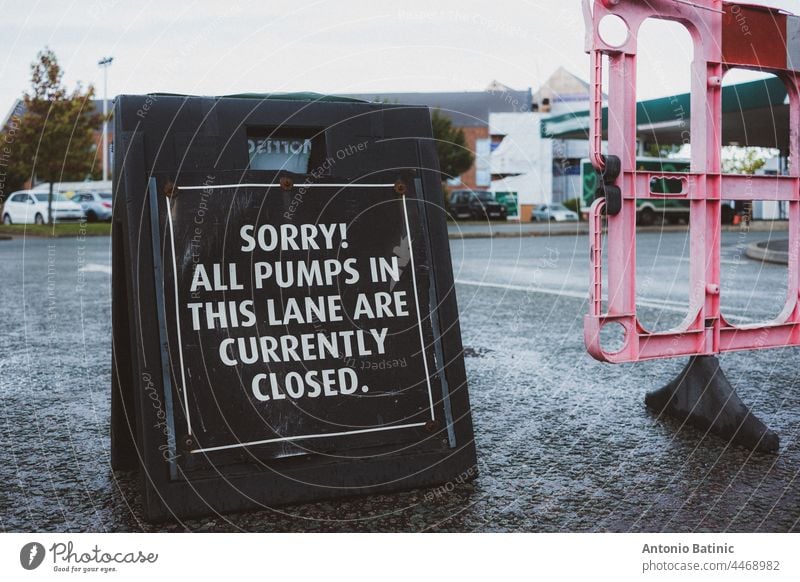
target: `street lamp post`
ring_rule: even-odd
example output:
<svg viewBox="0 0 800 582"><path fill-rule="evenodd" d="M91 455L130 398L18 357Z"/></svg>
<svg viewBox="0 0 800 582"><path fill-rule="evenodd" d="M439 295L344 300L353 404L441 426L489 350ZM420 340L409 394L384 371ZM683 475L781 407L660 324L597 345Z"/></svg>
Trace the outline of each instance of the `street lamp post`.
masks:
<svg viewBox="0 0 800 582"><path fill-rule="evenodd" d="M108 101L107 86L107 74L108 68L113 61L113 57L104 57L97 63L103 70L103 97L102 110L103 118L102 141L102 178L104 181L108 180L108 118L107 105Z"/></svg>

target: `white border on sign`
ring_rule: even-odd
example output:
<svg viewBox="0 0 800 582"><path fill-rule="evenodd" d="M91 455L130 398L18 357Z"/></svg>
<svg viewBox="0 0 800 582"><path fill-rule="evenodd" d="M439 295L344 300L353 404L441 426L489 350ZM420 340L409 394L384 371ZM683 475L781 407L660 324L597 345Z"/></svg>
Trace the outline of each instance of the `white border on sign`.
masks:
<svg viewBox="0 0 800 582"><path fill-rule="evenodd" d="M279 183L272 184L258 183L239 183L235 184L229 184L201 186L183 186L178 188L178 190L208 190L252 187L259 188L263 188L284 187ZM302 189L319 187L362 188L389 187L394 187L394 184L367 184L361 183L355 184L333 183L319 183L317 184L298 184L297 187Z"/></svg>
<svg viewBox="0 0 800 582"><path fill-rule="evenodd" d="M434 406L432 394L432 390L425 347L424 338L422 328L422 321L419 303L419 296L417 284L415 264L411 234L410 229L410 222L407 209L406 196L402 195L404 218L407 236L407 241L411 268L415 302L418 321L418 327L420 338L421 350L425 371L430 404L431 420L435 420Z"/></svg>
<svg viewBox="0 0 800 582"><path fill-rule="evenodd" d="M281 437L228 445L224 445L192 450L191 453L209 452L249 446L279 442L286 442L304 439L312 439L341 436L378 432L398 429L425 426L425 422L383 427L331 433L308 435L301 435L290 437Z"/></svg>
<svg viewBox="0 0 800 582"><path fill-rule="evenodd" d="M202 453L272 443L370 433L424 426L426 422L338 432L274 438L191 450L190 453ZM422 328L422 317L420 309L415 264L407 205L406 196L402 194L403 215L409 250L409 256L412 274L412 281L417 315L421 349L428 393L431 421L435 420L435 413L431 381ZM177 267L171 205L167 204L167 221L169 228L172 258L175 304L175 310L182 389L184 400L184 413L186 418L188 435L192 435L186 382L179 309ZM178 187L182 190L226 189L247 187L268 188L280 187L280 184L230 184L226 185ZM307 184L302 187L355 187L394 188L394 184Z"/></svg>
<svg viewBox="0 0 800 582"><path fill-rule="evenodd" d="M185 371L182 343L181 325L178 294L177 271L175 246L173 224L170 205L167 202L167 220L169 227L173 269L175 309L176 324L180 366L184 409L187 425L187 431L189 435L192 435L191 421L189 413L189 406L186 386Z"/></svg>

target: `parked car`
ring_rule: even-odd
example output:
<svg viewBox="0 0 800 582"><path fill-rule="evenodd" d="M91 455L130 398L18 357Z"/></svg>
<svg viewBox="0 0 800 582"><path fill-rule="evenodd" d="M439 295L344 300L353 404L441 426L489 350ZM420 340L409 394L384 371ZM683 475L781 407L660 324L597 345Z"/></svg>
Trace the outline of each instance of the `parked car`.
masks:
<svg viewBox="0 0 800 582"><path fill-rule="evenodd" d="M109 192L78 192L70 199L81 206L88 222L105 221L111 220L112 214L112 194Z"/></svg>
<svg viewBox="0 0 800 582"><path fill-rule="evenodd" d="M545 205L541 205L535 208L532 213L532 221L554 221L558 222L569 221L577 221L579 218L576 212L570 210L561 204L547 204Z"/></svg>
<svg viewBox="0 0 800 582"><path fill-rule="evenodd" d="M688 201L682 200L670 200L646 199L637 201L637 213L636 222L637 226L649 226L661 224L677 224L683 222L688 224L690 220L690 207ZM737 213L727 200L721 204L721 223L727 225L733 224Z"/></svg>
<svg viewBox="0 0 800 582"><path fill-rule="evenodd" d="M506 220L507 216L507 210L504 204L497 202L492 192L483 190L454 190L450 196L450 203L451 211L455 218L468 218L479 220L493 219Z"/></svg>
<svg viewBox="0 0 800 582"><path fill-rule="evenodd" d="M48 193L36 192L27 190L12 193L5 202L3 209L3 224L26 223L44 224L48 222ZM70 220L80 220L85 216L80 205L67 199L64 195L54 193L52 205L54 222L58 222Z"/></svg>

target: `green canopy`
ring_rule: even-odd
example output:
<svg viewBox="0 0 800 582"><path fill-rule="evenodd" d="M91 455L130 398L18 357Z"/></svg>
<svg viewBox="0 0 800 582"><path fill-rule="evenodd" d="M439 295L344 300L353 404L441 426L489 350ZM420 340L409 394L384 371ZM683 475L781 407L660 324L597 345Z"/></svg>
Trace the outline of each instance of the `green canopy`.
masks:
<svg viewBox="0 0 800 582"><path fill-rule="evenodd" d="M723 144L731 144L777 148L785 152L788 148L789 131L788 124L789 117L788 92L782 80L774 77L766 79L722 87L723 130ZM677 144L683 143L690 128L690 93L637 102L637 137L646 143ZM588 139L590 119L589 110L551 117L542 120L541 135L546 138L567 139ZM603 122L604 138L607 131L607 108L603 107Z"/></svg>

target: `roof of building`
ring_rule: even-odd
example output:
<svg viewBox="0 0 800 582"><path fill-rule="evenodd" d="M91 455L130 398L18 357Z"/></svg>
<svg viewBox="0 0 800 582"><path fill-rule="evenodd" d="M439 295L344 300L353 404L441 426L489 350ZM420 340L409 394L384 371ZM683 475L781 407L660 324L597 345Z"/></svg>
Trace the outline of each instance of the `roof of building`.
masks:
<svg viewBox="0 0 800 582"><path fill-rule="evenodd" d="M482 91L460 92L380 92L349 94L344 96L375 102L385 102L409 105L423 105L434 109L438 109L458 127L488 126L489 113L508 112L530 112L532 104L532 94L530 88L525 90L513 90L494 82L489 89Z"/></svg>
<svg viewBox="0 0 800 582"><path fill-rule="evenodd" d="M533 96L534 103L541 104L544 99L549 99L550 103L560 102L585 101L589 99L590 91L590 84L579 77L568 71L563 67L559 67L548 79Z"/></svg>

